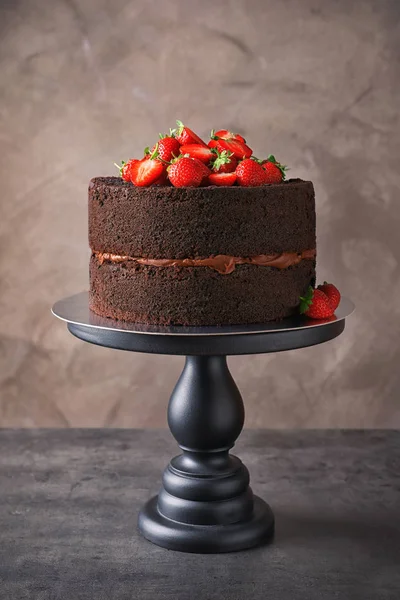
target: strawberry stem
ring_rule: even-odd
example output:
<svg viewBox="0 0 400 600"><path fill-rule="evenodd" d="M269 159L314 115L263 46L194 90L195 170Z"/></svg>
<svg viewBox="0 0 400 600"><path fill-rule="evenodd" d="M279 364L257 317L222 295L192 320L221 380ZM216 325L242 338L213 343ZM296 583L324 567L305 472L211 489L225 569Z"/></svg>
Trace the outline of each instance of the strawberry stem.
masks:
<svg viewBox="0 0 400 600"><path fill-rule="evenodd" d="M154 149L151 153L149 147L146 147L144 150L144 154L148 159L152 160L158 157L159 154L158 149L159 144L158 141L154 147Z"/></svg>
<svg viewBox="0 0 400 600"><path fill-rule="evenodd" d="M188 154L184 155L183 154L179 154L176 158L174 155L174 158L168 163L171 167L171 165L176 163L177 162L182 158L185 157L189 157L189 155Z"/></svg>
<svg viewBox="0 0 400 600"><path fill-rule="evenodd" d="M282 179L285 180L286 175L286 171L290 169L285 165L283 165L277 161L274 155L269 155L267 159L267 162L270 162L276 165L277 168L281 171L282 175Z"/></svg>
<svg viewBox="0 0 400 600"><path fill-rule="evenodd" d="M308 309L311 306L313 298L314 292L314 288L311 286L309 286L305 295L305 296L300 297L300 304L299 309L301 314L304 314Z"/></svg>
<svg viewBox="0 0 400 600"><path fill-rule="evenodd" d="M221 151L220 153L217 149L213 149L212 152L216 154L217 156L213 164L214 169L218 171L222 165L231 163L231 158L233 155L233 153L226 150Z"/></svg>
<svg viewBox="0 0 400 600"><path fill-rule="evenodd" d="M119 171L120 176L122 177L122 174L123 166L126 164L125 161L121 161L121 166L114 162L113 165L114 163L114 165Z"/></svg>
<svg viewBox="0 0 400 600"><path fill-rule="evenodd" d="M184 128L184 124L179 120L177 120L176 123L178 127L178 130L173 133L178 133L176 134L181 135Z"/></svg>

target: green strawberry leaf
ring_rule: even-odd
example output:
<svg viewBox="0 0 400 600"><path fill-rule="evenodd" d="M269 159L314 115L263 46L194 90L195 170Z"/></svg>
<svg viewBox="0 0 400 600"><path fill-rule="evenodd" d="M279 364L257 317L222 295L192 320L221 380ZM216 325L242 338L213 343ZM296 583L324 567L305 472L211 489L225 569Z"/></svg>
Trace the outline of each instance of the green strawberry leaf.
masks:
<svg viewBox="0 0 400 600"><path fill-rule="evenodd" d="M177 120L176 123L178 127L178 129L173 131L175 132L174 133L178 135L181 135L184 128L184 124L179 120Z"/></svg>
<svg viewBox="0 0 400 600"><path fill-rule="evenodd" d="M311 286L309 286L305 295L306 296L300 297L300 303L299 308L300 314L304 314L308 309L311 306L313 298L314 292L314 288Z"/></svg>
<svg viewBox="0 0 400 600"><path fill-rule="evenodd" d="M217 156L213 164L213 168L216 170L219 170L221 166L225 164L229 164L231 162L231 158L233 155L233 153L226 150L221 151L220 153L217 149L213 149L212 152L216 154Z"/></svg>

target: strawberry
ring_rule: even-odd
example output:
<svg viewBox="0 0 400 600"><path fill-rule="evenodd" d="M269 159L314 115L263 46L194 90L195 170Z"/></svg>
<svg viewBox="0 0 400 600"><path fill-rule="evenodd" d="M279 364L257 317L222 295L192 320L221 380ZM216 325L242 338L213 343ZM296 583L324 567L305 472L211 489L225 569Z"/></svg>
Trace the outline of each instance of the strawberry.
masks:
<svg viewBox="0 0 400 600"><path fill-rule="evenodd" d="M177 157L180 153L180 144L178 140L174 137L168 135L164 136L160 133L160 139L157 144L152 148L151 154L155 149L157 145L158 152L158 158L166 162L170 162L172 159Z"/></svg>
<svg viewBox="0 0 400 600"><path fill-rule="evenodd" d="M239 185L242 186L247 187L264 185L266 182L266 175L265 171L261 165L257 162L251 159L246 159L240 162L236 170L237 180Z"/></svg>
<svg viewBox="0 0 400 600"><path fill-rule="evenodd" d="M169 185L168 175L167 170L167 169L164 165L163 171L159 177L154 181L152 185L157 186L162 186Z"/></svg>
<svg viewBox="0 0 400 600"><path fill-rule="evenodd" d="M150 157L145 156L142 160L136 162L130 169L131 180L134 185L140 187L144 187L149 186L158 180L162 175L164 170L164 166L154 155L157 153L153 153Z"/></svg>
<svg viewBox="0 0 400 600"><path fill-rule="evenodd" d="M266 183L273 184L281 183L285 179L287 166L281 164L277 161L273 155L270 155L266 161L262 161L262 165L268 175Z"/></svg>
<svg viewBox="0 0 400 600"><path fill-rule="evenodd" d="M198 144L202 146L206 146L203 140L189 128L183 125L181 121L177 120L178 129L174 131L174 135L179 142L181 146L191 144Z"/></svg>
<svg viewBox="0 0 400 600"><path fill-rule="evenodd" d="M341 295L338 289L332 284L328 283L325 281L323 285L319 285L317 289L321 290L328 298L333 309L335 310L339 305L341 299Z"/></svg>
<svg viewBox="0 0 400 600"><path fill-rule="evenodd" d="M249 158L252 154L252 149L250 148L244 143L238 140L230 138L226 140L224 139L219 139L216 146L217 150L221 152L225 150L231 152L234 156L240 160L245 158Z"/></svg>
<svg viewBox="0 0 400 600"><path fill-rule="evenodd" d="M212 170L217 173L230 173L235 171L238 164L237 158L231 153L225 150L221 152L215 150L216 154L216 158L212 166Z"/></svg>
<svg viewBox="0 0 400 600"><path fill-rule="evenodd" d="M239 134L230 132L229 130L219 130L214 133L214 137L225 139L235 139L241 141L242 143L246 143L246 140Z"/></svg>
<svg viewBox="0 0 400 600"><path fill-rule="evenodd" d="M180 157L168 167L168 177L173 186L178 187L198 187L202 182L205 176L205 169L207 169L207 174L209 171L205 165L196 159L188 157Z"/></svg>
<svg viewBox="0 0 400 600"><path fill-rule="evenodd" d="M334 310L328 298L324 292L319 289L313 289L310 285L305 296L300 298L300 313L305 315L313 319L325 319L334 315Z"/></svg>
<svg viewBox="0 0 400 600"><path fill-rule="evenodd" d="M241 135L233 133L227 130L220 130L216 131L212 130L210 136L210 140L208 144L209 148L216 148L218 139L235 139L243 143L246 143L246 141Z"/></svg>
<svg viewBox="0 0 400 600"><path fill-rule="evenodd" d="M203 175L203 182L202 182L204 185L204 180L209 176L211 172L207 165L206 165L197 159L193 159L196 160L198 162L201 167Z"/></svg>
<svg viewBox="0 0 400 600"><path fill-rule="evenodd" d="M129 182L131 181L131 173L130 175L131 168L135 163L140 161L137 159L130 159L129 161L125 162L126 161L121 161L121 166L115 163L113 164L119 169L120 175L124 181Z"/></svg>
<svg viewBox="0 0 400 600"><path fill-rule="evenodd" d="M192 158L196 158L203 163L208 164L215 156L211 149L199 144L188 144L180 147L180 154L184 155L188 155Z"/></svg>
<svg viewBox="0 0 400 600"><path fill-rule="evenodd" d="M211 173L208 177L208 184L216 186L232 186L236 182L237 176L235 172L226 173L222 172L218 172L216 173Z"/></svg>

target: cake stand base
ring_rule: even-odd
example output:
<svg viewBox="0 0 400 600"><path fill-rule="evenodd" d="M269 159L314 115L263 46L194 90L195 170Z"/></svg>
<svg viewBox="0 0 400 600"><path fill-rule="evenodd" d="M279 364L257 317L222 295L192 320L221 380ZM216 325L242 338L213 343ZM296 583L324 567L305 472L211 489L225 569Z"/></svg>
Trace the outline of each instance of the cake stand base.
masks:
<svg viewBox="0 0 400 600"><path fill-rule="evenodd" d="M142 352L186 355L185 367L172 393L168 408L168 425L182 452L171 461L164 471L160 493L145 505L139 514L138 527L145 538L162 547L186 552L213 553L237 551L258 545L272 538L274 530L274 517L269 505L253 494L249 481L249 472L241 460L229 452L240 434L244 423L244 405L239 391L228 369L226 355L281 351L323 343L340 335L345 325L345 319L354 308L351 302L344 298L334 317L324 322L310 322L302 316L264 325L197 328L185 327L159 327L119 322L99 317L88 309L88 294L80 294L58 302L53 309L54 314L67 322L70 332L84 341L112 348Z"/></svg>
<svg viewBox="0 0 400 600"><path fill-rule="evenodd" d="M140 530L146 539L155 544L173 550L196 553L225 553L247 549L266 542L272 538L274 531L274 518L271 508L260 498L256 496L253 499L253 511L248 519L237 523L209 526L195 525L176 522L170 520L161 515L157 507L158 497L154 496L140 511L138 524Z"/></svg>
<svg viewBox="0 0 400 600"><path fill-rule="evenodd" d="M168 409L168 424L183 453L172 459L164 473L161 490L157 497L151 499L140 513L138 525L143 535L152 542L170 549L188 552L211 553L234 551L257 545L272 535L274 524L273 512L263 500L254 497L249 484L249 472L240 460L228 452L242 430L244 419L244 407L240 393L229 371L225 356L188 356L182 373L171 396Z"/></svg>
<svg viewBox="0 0 400 600"><path fill-rule="evenodd" d="M240 460L229 453L244 425L244 405L239 391L229 371L225 356L188 356L182 373L171 396L168 409L168 424L183 453L172 459L164 473L161 490L157 497L151 499L139 515L139 529L147 539L166 548L188 552L211 553L234 551L256 545L270 537L273 531L274 521L272 511L261 499L255 498L249 485L249 472Z"/></svg>

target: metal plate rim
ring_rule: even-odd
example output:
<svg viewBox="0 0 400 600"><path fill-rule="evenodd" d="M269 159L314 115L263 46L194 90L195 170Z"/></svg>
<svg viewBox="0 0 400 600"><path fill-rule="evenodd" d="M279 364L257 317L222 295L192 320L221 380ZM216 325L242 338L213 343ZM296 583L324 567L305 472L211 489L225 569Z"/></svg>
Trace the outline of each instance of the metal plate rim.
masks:
<svg viewBox="0 0 400 600"><path fill-rule="evenodd" d="M290 317L279 322L271 322L264 325L244 325L211 327L153 326L137 323L132 323L117 321L100 316L89 310L88 292L82 292L77 294L64 298L55 303L51 310L52 314L59 319L69 324L115 332L157 336L192 337L202 337L244 335L273 333L304 330L323 326L343 320L354 312L355 306L353 302L347 298L343 298L336 312L336 320L313 321L302 316ZM85 316L77 317L78 313Z"/></svg>

